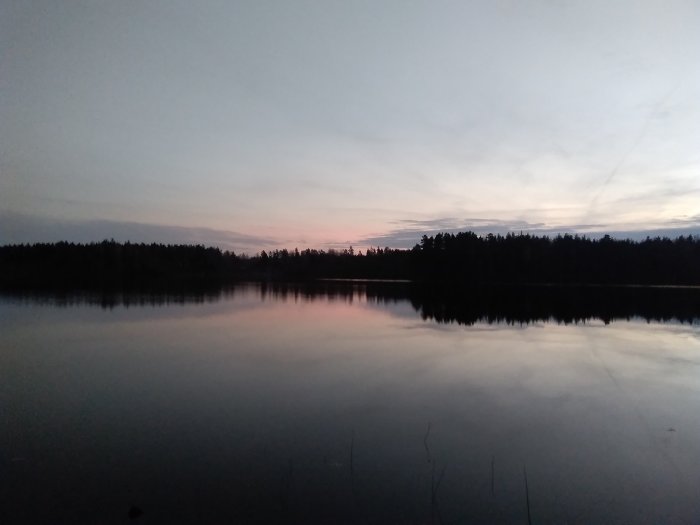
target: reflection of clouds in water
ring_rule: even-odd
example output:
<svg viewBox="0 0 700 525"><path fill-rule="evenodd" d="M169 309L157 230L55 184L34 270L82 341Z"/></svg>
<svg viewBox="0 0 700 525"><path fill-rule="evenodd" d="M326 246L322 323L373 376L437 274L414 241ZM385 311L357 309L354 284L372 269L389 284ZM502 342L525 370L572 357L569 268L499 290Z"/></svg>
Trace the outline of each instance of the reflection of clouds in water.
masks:
<svg viewBox="0 0 700 525"><path fill-rule="evenodd" d="M365 302L363 306L371 309L389 312L392 316L404 319L414 320L417 316L417 312L408 299L403 300L389 301L388 302L370 301Z"/></svg>

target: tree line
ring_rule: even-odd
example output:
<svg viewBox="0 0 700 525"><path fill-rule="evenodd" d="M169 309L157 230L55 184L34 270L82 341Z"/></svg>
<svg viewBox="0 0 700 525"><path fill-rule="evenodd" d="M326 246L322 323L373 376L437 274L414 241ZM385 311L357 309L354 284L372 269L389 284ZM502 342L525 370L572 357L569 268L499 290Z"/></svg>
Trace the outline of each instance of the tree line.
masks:
<svg viewBox="0 0 700 525"><path fill-rule="evenodd" d="M133 289L154 290L175 287L217 287L235 272L237 257L232 252L223 252L217 248L203 246L126 243L106 241L86 244L64 242L12 245L0 247L0 286L6 289L97 289L112 290Z"/></svg>
<svg viewBox="0 0 700 525"><path fill-rule="evenodd" d="M657 237L639 241L614 239L607 235L599 239L576 235L560 235L553 238L526 234L490 235L481 237L471 232L454 234L439 234L429 237L425 235L413 250L416 276L425 280L439 279L441 275L462 282L482 282L519 284L532 283L573 284L635 284L700 285L700 237L680 236L674 240Z"/></svg>
<svg viewBox="0 0 700 525"><path fill-rule="evenodd" d="M243 280L274 281L305 281L323 278L358 279L402 279L415 281L468 284L569 284L640 285L700 285L700 237L684 236L673 239L656 237L640 241L614 239L608 236L598 239L575 235L561 235L553 237L518 234L480 236L472 232L425 234L412 249L371 248L365 251L304 249L263 251L251 256L199 245L167 245L107 241L85 244L64 242L0 246L0 287L6 289L63 288L155 290L176 287L198 287L211 288Z"/></svg>

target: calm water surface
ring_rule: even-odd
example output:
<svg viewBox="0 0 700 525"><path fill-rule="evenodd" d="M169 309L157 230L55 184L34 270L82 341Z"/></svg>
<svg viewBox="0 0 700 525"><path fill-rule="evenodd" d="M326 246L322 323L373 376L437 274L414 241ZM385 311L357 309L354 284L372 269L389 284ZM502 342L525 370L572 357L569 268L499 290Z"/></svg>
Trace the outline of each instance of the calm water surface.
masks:
<svg viewBox="0 0 700 525"><path fill-rule="evenodd" d="M144 511L136 523L529 523L558 523L700 523L700 326L695 322L649 322L643 319L558 323L552 320L523 323L441 323L421 317L409 299L368 295L357 285L339 294L267 293L251 284L195 301L114 301L104 307L94 302L0 298L0 522L5 523L126 523L133 505Z"/></svg>

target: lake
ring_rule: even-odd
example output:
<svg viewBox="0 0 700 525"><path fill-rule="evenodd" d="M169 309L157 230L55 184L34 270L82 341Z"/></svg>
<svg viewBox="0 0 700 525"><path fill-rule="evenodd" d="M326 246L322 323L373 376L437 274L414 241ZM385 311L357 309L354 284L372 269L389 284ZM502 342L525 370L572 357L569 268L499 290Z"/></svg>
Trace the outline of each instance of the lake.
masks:
<svg viewBox="0 0 700 525"><path fill-rule="evenodd" d="M573 289L542 297L531 291L506 300L496 292L420 292L401 282L378 285L327 283L310 287L249 284L207 294L0 296L0 522L5 523L403 523L407 524L512 523L700 523L700 321L696 318L699 291L656 291L649 302L608 291L589 293Z"/></svg>

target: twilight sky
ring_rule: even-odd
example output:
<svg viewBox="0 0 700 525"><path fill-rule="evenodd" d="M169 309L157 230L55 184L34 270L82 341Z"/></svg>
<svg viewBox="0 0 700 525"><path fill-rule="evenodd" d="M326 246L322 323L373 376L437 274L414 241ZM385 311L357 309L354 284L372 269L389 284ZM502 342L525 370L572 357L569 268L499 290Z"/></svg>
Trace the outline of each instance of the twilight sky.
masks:
<svg viewBox="0 0 700 525"><path fill-rule="evenodd" d="M700 233L700 2L635 0L427 1L330 0L185 2L173 1L1 1L0 6L0 242L120 240L205 243L249 252L278 247L413 246L423 233L471 229L478 232L610 232L623 236Z"/></svg>

